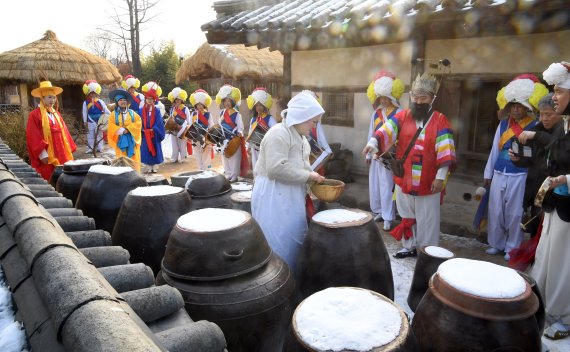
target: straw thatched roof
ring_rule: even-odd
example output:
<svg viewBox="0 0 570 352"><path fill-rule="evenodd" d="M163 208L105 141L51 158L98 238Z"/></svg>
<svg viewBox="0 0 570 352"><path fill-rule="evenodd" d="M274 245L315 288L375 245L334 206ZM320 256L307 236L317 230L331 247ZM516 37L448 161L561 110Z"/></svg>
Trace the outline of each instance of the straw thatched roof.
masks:
<svg viewBox="0 0 570 352"><path fill-rule="evenodd" d="M122 77L116 67L106 60L82 50L68 45L58 40L54 32L48 30L41 39L20 47L0 54L0 80L9 80L36 84L42 80L48 79L59 84L82 84L89 79L96 79L99 83L108 84L119 81Z"/></svg>
<svg viewBox="0 0 570 352"><path fill-rule="evenodd" d="M211 45L205 42L194 54L183 62L176 75L176 84L188 79L195 80L217 78L221 75L225 78L240 79L247 78L269 80L281 80L283 75L283 55L278 51L270 51L267 49L259 49L256 47L247 47L241 44L237 45Z"/></svg>

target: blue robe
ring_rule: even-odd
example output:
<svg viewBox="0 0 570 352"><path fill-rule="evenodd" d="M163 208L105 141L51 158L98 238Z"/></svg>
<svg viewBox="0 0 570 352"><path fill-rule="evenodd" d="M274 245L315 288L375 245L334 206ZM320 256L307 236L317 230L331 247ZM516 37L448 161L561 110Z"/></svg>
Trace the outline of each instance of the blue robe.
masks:
<svg viewBox="0 0 570 352"><path fill-rule="evenodd" d="M154 132L154 137L152 138L152 142L156 151L156 155L154 156L150 153L147 142L144 130L145 127L150 125L150 116L145 116L141 115L142 125L142 131L141 156L141 162L148 165L153 165L160 164L164 161L161 147L161 143L165 136L165 131L163 119L160 110L155 107L155 120L152 129Z"/></svg>

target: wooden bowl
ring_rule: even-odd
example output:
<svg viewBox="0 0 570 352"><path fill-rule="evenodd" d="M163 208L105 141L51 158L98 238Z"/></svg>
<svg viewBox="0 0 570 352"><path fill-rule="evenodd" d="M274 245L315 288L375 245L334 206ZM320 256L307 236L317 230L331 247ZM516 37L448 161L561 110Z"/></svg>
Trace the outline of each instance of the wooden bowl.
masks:
<svg viewBox="0 0 570 352"><path fill-rule="evenodd" d="M318 184L314 183L311 187L312 193L320 200L326 202L334 202L338 200L342 194L345 187L345 183L341 181L332 179L325 179L324 183Z"/></svg>

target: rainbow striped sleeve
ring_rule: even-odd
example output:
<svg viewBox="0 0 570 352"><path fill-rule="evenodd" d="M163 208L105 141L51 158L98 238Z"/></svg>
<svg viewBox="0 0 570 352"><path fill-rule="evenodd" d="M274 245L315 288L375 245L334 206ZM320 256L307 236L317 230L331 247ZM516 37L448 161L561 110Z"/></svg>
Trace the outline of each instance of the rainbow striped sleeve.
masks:
<svg viewBox="0 0 570 352"><path fill-rule="evenodd" d="M385 122L375 133L374 136L378 142L378 146L382 146L382 151L384 151L391 147L396 141L398 136L399 128L399 122L395 115Z"/></svg>
<svg viewBox="0 0 570 352"><path fill-rule="evenodd" d="M438 131L436 141L435 149L437 153L437 167L454 164L456 159L454 142L452 130L448 128L443 128Z"/></svg>

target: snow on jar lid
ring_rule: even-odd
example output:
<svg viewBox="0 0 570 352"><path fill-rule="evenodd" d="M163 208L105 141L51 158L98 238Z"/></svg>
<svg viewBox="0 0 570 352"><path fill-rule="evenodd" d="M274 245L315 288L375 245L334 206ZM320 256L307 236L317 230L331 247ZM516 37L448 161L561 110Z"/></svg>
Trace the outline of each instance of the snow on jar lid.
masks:
<svg viewBox="0 0 570 352"><path fill-rule="evenodd" d="M252 193L252 191L245 191L241 192L237 192L233 193L230 197L231 199L240 202L247 202L251 201Z"/></svg>
<svg viewBox="0 0 570 352"><path fill-rule="evenodd" d="M389 344L401 334L402 324L406 324L403 313L391 302L386 298L374 292L365 289L348 287L326 288L308 297L296 308L293 319L295 334L300 341L310 348L320 351L368 351Z"/></svg>
<svg viewBox="0 0 570 352"><path fill-rule="evenodd" d="M186 183L185 187L188 188L192 182L193 180L210 178L215 177L219 175L219 173L212 171L208 170L200 173L194 174L189 176L186 182Z"/></svg>
<svg viewBox="0 0 570 352"><path fill-rule="evenodd" d="M356 210L344 209L329 209L331 210L326 210L316 213L312 218L312 220L318 223L329 226L340 227L344 227L353 226L357 223L363 223L372 218L368 213Z"/></svg>
<svg viewBox="0 0 570 352"><path fill-rule="evenodd" d="M253 187L253 185L249 183L245 182L236 182L232 184L231 185L232 189L236 191L251 191Z"/></svg>
<svg viewBox="0 0 570 352"><path fill-rule="evenodd" d="M426 246L424 250L427 254L434 257L443 258L450 258L454 257L454 253L444 248L436 246Z"/></svg>
<svg viewBox="0 0 570 352"><path fill-rule="evenodd" d="M458 290L475 296L492 299L510 299L522 295L526 290L526 281L513 269L488 262L461 258L455 258L442 263L439 267L437 273L441 279L451 286Z"/></svg>
<svg viewBox="0 0 570 352"><path fill-rule="evenodd" d="M82 159L70 160L64 163L64 165L74 166L75 165L85 165L92 164L103 163L107 162L107 160L103 158L89 158L87 159Z"/></svg>
<svg viewBox="0 0 570 352"><path fill-rule="evenodd" d="M151 197L168 195L175 194L186 190L180 187L175 187L167 185L158 185L156 186L138 187L130 192L134 196Z"/></svg>
<svg viewBox="0 0 570 352"><path fill-rule="evenodd" d="M238 210L217 208L205 208L190 212L180 217L177 222L177 226L187 231L204 232L212 232L235 228L249 220L250 216L247 212Z"/></svg>
<svg viewBox="0 0 570 352"><path fill-rule="evenodd" d="M113 175L118 175L130 172L135 172L132 168L127 166L117 167L106 165L94 165L89 168L89 172L91 173L95 173Z"/></svg>

